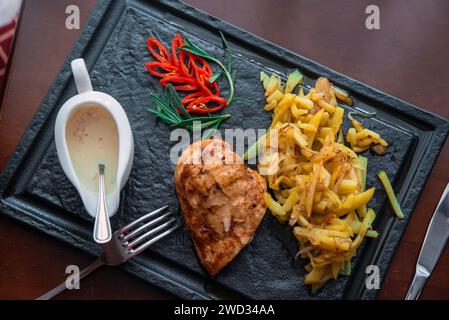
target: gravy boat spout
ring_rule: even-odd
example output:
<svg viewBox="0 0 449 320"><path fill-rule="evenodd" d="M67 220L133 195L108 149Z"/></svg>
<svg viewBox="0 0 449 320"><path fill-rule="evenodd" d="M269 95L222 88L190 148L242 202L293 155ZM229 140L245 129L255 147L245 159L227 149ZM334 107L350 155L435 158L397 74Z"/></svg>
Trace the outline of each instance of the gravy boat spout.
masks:
<svg viewBox="0 0 449 320"><path fill-rule="evenodd" d="M68 178L75 187L79 194L86 210L92 217L96 217L98 198L98 176L89 175L94 187L90 187L82 177L88 176L82 171L90 169L92 165L97 172L99 163L89 163L89 168L81 166L78 162L74 162L74 152L71 148L78 143L85 143L88 134L81 131L81 135L76 138L80 140L68 141L68 130L76 125L70 124L71 118L77 116L82 112L86 112L90 115L89 111L83 111L89 108L99 114L106 115L110 122L115 124L118 147L107 144L108 132L103 133L105 140L101 145L102 137L98 138L99 149L110 153L116 153L113 166L106 164L105 175L112 177L109 186L106 190L106 200L109 216L113 216L118 209L120 198L120 191L125 184L129 176L133 162L134 146L132 131L127 117L122 107L114 98L107 94L93 90L84 60L78 59L73 61L71 65L78 93L63 104L57 116L55 126L55 141L58 157L63 170ZM102 134L100 129L95 127L94 123L93 133ZM90 150L95 150L96 146L92 146ZM83 153L77 156L83 158ZM90 144L93 138L89 138ZM76 119L78 124L80 120Z"/></svg>

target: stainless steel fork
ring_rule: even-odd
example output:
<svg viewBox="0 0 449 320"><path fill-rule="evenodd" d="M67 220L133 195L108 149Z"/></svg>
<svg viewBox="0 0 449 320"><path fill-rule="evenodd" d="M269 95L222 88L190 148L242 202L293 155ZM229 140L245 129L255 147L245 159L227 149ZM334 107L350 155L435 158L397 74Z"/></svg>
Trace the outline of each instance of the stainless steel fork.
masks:
<svg viewBox="0 0 449 320"><path fill-rule="evenodd" d="M102 252L101 256L85 269L80 272L79 277L80 280L88 275L103 265L115 266L123 263L140 253L154 243L173 232L178 226L176 222L176 218L169 212L161 214L167 210L169 206L165 206L143 216L122 228L114 233L110 241L102 245ZM67 288L66 282L64 282L50 291L39 297L35 300L47 300L52 298Z"/></svg>

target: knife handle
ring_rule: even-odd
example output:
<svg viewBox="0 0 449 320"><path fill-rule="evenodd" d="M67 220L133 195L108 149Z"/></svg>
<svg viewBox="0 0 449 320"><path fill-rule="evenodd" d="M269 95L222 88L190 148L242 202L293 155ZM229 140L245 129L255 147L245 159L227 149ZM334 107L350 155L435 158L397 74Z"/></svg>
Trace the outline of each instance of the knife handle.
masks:
<svg viewBox="0 0 449 320"><path fill-rule="evenodd" d="M418 299L425 284L430 274L427 271L423 270L417 266L412 283L407 294L405 298L405 300L416 300Z"/></svg>
<svg viewBox="0 0 449 320"><path fill-rule="evenodd" d="M449 183L448 183L437 206L430 222L420 251L413 280L405 299L408 300L417 300L427 280L434 268L446 245L449 238Z"/></svg>

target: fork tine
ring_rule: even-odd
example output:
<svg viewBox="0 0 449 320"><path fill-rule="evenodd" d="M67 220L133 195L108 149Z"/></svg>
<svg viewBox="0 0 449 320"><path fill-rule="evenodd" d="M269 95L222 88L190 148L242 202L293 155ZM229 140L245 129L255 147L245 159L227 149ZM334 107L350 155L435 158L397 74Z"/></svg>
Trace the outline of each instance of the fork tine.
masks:
<svg viewBox="0 0 449 320"><path fill-rule="evenodd" d="M140 236L128 244L128 250L132 249L132 248L138 244L144 239L162 230L174 222L176 222L176 219L172 219L166 222L151 230Z"/></svg>
<svg viewBox="0 0 449 320"><path fill-rule="evenodd" d="M145 215L141 217L127 225L123 227L120 231L120 236L131 228L136 225L142 221L155 215L169 208L167 207L169 206L164 206Z"/></svg>
<svg viewBox="0 0 449 320"><path fill-rule="evenodd" d="M136 248L135 249L131 249L130 252L133 255L131 256L135 256L137 255L150 246L154 243L161 239L165 237L174 231L179 227L179 225L175 225L175 226L164 232L155 237Z"/></svg>
<svg viewBox="0 0 449 320"><path fill-rule="evenodd" d="M124 239L127 241L132 238L136 235L140 233L144 230L153 225L159 222L167 217L173 215L169 212L165 214L146 223L129 233L124 236Z"/></svg>

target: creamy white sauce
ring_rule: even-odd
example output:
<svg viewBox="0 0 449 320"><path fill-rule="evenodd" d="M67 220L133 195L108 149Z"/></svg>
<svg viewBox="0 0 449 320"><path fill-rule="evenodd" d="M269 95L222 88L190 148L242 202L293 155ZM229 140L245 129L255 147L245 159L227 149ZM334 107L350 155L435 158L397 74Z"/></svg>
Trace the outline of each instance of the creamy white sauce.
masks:
<svg viewBox="0 0 449 320"><path fill-rule="evenodd" d="M107 109L95 104L86 104L71 114L66 127L66 140L72 164L78 180L87 188L98 193L98 186L99 164L102 163L105 165L105 190L107 194L116 188L117 180L117 170L119 153L119 143L117 126L112 116Z"/></svg>

